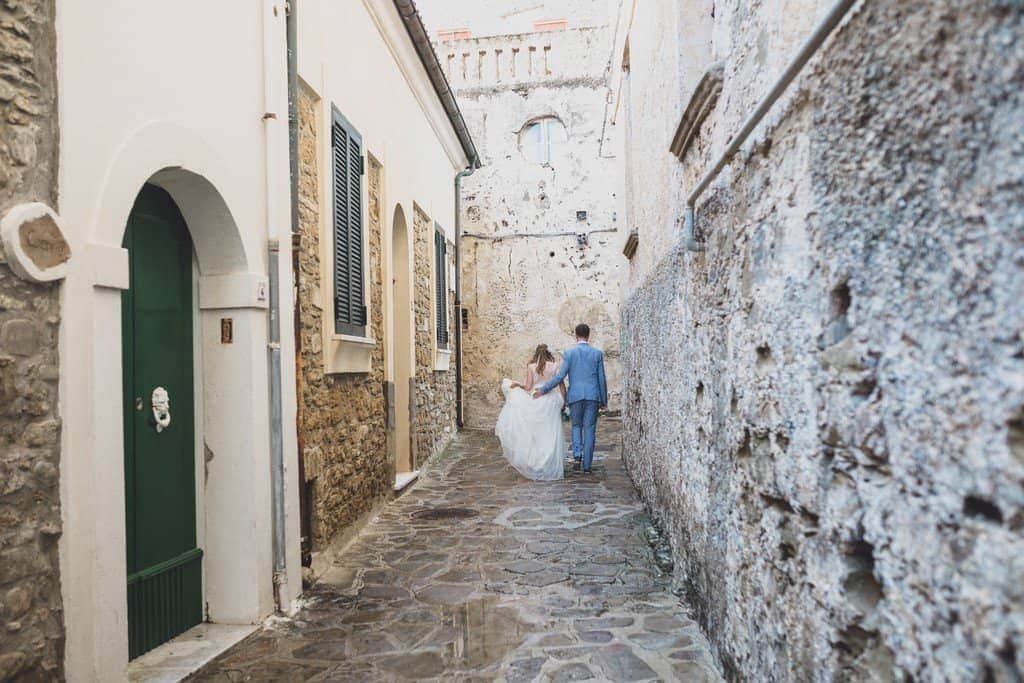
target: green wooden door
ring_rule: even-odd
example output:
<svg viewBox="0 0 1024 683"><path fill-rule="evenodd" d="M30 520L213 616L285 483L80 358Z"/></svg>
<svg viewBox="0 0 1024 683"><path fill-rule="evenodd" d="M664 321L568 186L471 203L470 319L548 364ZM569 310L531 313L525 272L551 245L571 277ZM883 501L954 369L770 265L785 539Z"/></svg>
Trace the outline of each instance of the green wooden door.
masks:
<svg viewBox="0 0 1024 683"><path fill-rule="evenodd" d="M130 215L123 245L130 253L130 288L123 293L122 307L125 483L126 493L129 653L134 658L202 621L201 550L196 547L195 450L193 348L192 245L185 223L172 198L162 189L147 184L139 194ZM162 419L154 417L154 390L165 389L169 409L157 411Z"/></svg>

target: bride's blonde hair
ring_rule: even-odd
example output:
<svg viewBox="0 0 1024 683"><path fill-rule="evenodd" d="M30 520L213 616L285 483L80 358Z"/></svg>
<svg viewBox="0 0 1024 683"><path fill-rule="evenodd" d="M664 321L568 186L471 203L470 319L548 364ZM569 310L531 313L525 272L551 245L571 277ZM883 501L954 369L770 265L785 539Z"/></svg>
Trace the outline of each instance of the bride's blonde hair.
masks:
<svg viewBox="0 0 1024 683"><path fill-rule="evenodd" d="M536 366L536 371L538 375L542 375L546 363L556 361L553 355L549 350L547 344L539 344L536 348L531 360Z"/></svg>

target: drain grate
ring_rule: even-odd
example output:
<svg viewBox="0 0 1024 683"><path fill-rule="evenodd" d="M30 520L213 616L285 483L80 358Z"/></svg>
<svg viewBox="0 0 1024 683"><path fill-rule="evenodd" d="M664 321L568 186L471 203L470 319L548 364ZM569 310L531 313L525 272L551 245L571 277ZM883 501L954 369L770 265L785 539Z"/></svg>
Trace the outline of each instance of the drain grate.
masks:
<svg viewBox="0 0 1024 683"><path fill-rule="evenodd" d="M476 517L480 514L477 511L469 508L457 507L439 507L437 508L425 508L410 513L411 519L428 520L465 519Z"/></svg>

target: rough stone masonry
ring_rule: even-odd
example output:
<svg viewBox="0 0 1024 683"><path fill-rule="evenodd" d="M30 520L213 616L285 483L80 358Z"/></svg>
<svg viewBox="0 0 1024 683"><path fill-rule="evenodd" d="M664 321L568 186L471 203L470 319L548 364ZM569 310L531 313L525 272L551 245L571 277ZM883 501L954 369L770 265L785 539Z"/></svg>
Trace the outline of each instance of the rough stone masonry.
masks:
<svg viewBox="0 0 1024 683"><path fill-rule="evenodd" d="M500 382L506 376L522 381L527 363L536 345L544 342L556 353L573 342L571 332L576 323L587 322L593 330L592 342L605 350L610 395L609 408L618 409L620 396L618 300L622 263L617 257L616 160L608 146L602 144L602 125L607 97L605 70L612 36L605 17L597 26L576 26L580 14L568 14L569 29L454 40L436 46L482 157L483 167L463 181L462 300L464 310L465 420L471 427L492 428L501 406ZM553 122L555 137L564 128L565 141L552 141L550 160L545 163L529 158L529 124L544 119Z"/></svg>
<svg viewBox="0 0 1024 683"><path fill-rule="evenodd" d="M708 250L691 254L675 239L635 282L624 308L625 458L643 497L673 538L678 580L689 589L714 646L733 677L755 680L1019 680L1024 667L1024 113L1024 5L1009 0L920 2L873 0L859 5L752 142L698 204L698 233ZM734 1L715 3L714 36L725 70L723 95L682 163L683 182L663 190L677 202L698 181L779 69L762 76L772 28L786 22L786 2L753 7ZM658 133L664 157L671 138L654 129L657 84L634 81L633 139ZM635 79L671 28L648 23L644 40L630 35ZM812 17L830 3L804 3Z"/></svg>
<svg viewBox="0 0 1024 683"><path fill-rule="evenodd" d="M324 369L322 327L324 319L320 291L322 261L318 163L317 98L304 87L299 94L299 219L302 248L297 251L298 314L299 433L305 480L310 493L311 546L321 550L329 539L371 509L374 503L390 493L394 472L389 452L385 421L383 323L383 290L381 252L382 232L380 198L382 169L371 157L367 166L368 207L367 212L371 301L378 304L370 307L370 332L375 341L372 372L360 374L325 374Z"/></svg>
<svg viewBox="0 0 1024 683"><path fill-rule="evenodd" d="M61 677L64 640L57 543L61 533L59 488L60 428L57 405L58 367L59 291L58 284L36 284L17 278L0 254L0 644L0 681L21 677L48 681ZM52 0L10 0L0 4L0 216L19 202L42 202L56 208L57 134L54 9Z"/></svg>

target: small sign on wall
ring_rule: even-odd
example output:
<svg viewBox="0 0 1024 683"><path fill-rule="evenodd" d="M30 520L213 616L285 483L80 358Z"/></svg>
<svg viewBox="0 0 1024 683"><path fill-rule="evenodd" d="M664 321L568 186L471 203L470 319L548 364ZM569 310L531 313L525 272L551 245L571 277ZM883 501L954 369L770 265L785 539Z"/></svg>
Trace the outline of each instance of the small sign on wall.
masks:
<svg viewBox="0 0 1024 683"><path fill-rule="evenodd" d="M220 324L221 330L221 344L229 344L233 343L233 318L221 318Z"/></svg>

